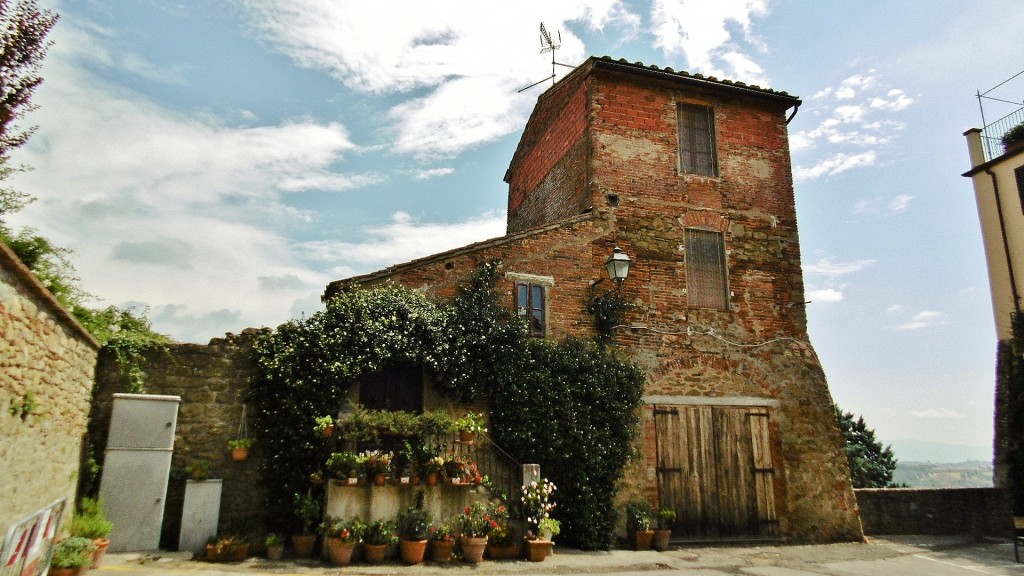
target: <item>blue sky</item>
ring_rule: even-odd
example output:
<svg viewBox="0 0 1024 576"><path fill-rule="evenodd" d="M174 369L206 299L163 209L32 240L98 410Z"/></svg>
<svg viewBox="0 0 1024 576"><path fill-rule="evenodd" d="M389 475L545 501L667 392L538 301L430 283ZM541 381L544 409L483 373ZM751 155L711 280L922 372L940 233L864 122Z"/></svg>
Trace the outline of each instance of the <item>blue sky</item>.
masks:
<svg viewBox="0 0 1024 576"><path fill-rule="evenodd" d="M963 130L981 125L976 95L1024 69L1020 53L1024 7L1019 1L799 2L795 0L428 2L325 2L321 0L153 1L40 1L61 14L35 102L41 106L24 121L39 130L14 160L35 168L10 182L39 200L8 221L30 226L70 249L84 286L102 304L147 306L156 330L194 343L252 326L271 326L317 309L326 282L503 234L507 188L502 178L536 98L548 84L517 92L551 73L550 55L540 53L538 23L561 35L557 61L570 64L603 55L753 83L798 95L804 102L790 127L810 332L837 403L865 418L902 459L985 458L991 444L995 336L978 221L970 182L959 175L969 168ZM1002 87L996 96L1020 102L1024 81ZM927 453L922 442L961 446ZM989 119L1013 110L986 104Z"/></svg>

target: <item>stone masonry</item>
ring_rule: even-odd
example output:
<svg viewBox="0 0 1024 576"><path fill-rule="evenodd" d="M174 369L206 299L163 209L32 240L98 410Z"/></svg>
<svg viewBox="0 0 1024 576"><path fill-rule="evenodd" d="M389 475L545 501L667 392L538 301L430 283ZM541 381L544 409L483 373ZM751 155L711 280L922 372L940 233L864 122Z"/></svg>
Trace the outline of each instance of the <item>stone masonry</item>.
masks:
<svg viewBox="0 0 1024 576"><path fill-rule="evenodd" d="M0 532L5 533L13 523L60 498L67 498L64 520L70 518L78 478L82 439L86 429L96 361L99 344L61 306L36 278L4 244L0 242L0 488Z"/></svg>
<svg viewBox="0 0 1024 576"><path fill-rule="evenodd" d="M237 462L232 460L226 441L236 437L244 403L244 393L248 388L254 368L251 358L251 347L259 331L252 329L239 334L211 340L208 345L188 344L169 344L166 349L147 352L142 365L146 393L181 396L168 494L161 537L161 549L177 549L187 467L200 459L207 464L210 478L224 479L220 513L220 525L222 534L262 535L264 530L265 497L259 473L260 445L254 443L249 460ZM98 459L102 458L109 426L113 394L125 391L125 379L119 374L114 355L105 350L100 356L96 371L97 386L89 430L89 441L93 446Z"/></svg>

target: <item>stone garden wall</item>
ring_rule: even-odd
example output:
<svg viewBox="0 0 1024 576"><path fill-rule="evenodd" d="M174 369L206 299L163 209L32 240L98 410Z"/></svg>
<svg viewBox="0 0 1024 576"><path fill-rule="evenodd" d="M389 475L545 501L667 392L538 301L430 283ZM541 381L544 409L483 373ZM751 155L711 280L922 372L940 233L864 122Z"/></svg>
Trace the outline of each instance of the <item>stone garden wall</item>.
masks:
<svg viewBox="0 0 1024 576"><path fill-rule="evenodd" d="M64 517L69 519L78 477L82 438L86 429L94 371L99 345L60 305L49 292L6 246L0 243L0 488L0 535L21 518L64 496L69 503Z"/></svg>
<svg viewBox="0 0 1024 576"><path fill-rule="evenodd" d="M161 539L161 549L177 549L187 467L198 462L206 463L209 478L224 479L220 513L220 534L262 535L264 530L265 495L259 478L260 446L258 442L253 446L248 460L237 462L232 460L226 441L236 437L242 413L244 398L254 367L250 359L251 347L260 330L250 329L239 334L211 340L208 345L190 344L171 344L166 350L147 353L143 366L146 393L181 396L171 473ZM106 443L113 393L126 391L124 378L120 375L112 354L104 351L97 366L97 390L88 436L99 458ZM251 427L251 409L246 412Z"/></svg>
<svg viewBox="0 0 1024 576"><path fill-rule="evenodd" d="M977 536L1010 536L1013 532L1012 501L1008 490L993 488L965 488L961 489L859 489L855 491L860 510L864 533L868 535L914 534L969 534Z"/></svg>

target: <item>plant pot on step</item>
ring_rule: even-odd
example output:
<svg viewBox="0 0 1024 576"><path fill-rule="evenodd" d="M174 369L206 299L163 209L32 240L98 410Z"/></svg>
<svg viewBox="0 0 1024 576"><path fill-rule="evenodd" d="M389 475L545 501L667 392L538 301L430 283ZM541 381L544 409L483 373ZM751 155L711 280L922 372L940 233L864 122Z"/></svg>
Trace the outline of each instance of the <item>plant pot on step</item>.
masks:
<svg viewBox="0 0 1024 576"><path fill-rule="evenodd" d="M107 550L110 544L110 540L106 538L97 538L92 541L96 547L96 549L93 554L92 562L90 568L100 568L101 561Z"/></svg>
<svg viewBox="0 0 1024 576"><path fill-rule="evenodd" d="M671 535L671 530L665 529L658 529L660 530L655 530L652 541L652 548L658 551L665 551L669 549L669 542Z"/></svg>
<svg viewBox="0 0 1024 576"><path fill-rule="evenodd" d="M645 550L650 550L655 530L647 529L649 530L636 531L631 533L631 539L634 550L640 551Z"/></svg>
<svg viewBox="0 0 1024 576"><path fill-rule="evenodd" d="M534 562L542 562L551 552L553 542L549 540L539 539L535 539L531 540L526 540L527 547L526 550L526 556L529 561Z"/></svg>
<svg viewBox="0 0 1024 576"><path fill-rule="evenodd" d="M436 540L431 542L431 559L435 562L443 563L450 562L451 560L455 542L454 540Z"/></svg>
<svg viewBox="0 0 1024 576"><path fill-rule="evenodd" d="M327 538L328 550L328 557L332 564L336 566L348 566L351 562L353 553L355 546L355 542L345 542L338 538Z"/></svg>
<svg viewBox="0 0 1024 576"><path fill-rule="evenodd" d="M312 557L317 536L314 534L302 535L295 535L291 536L291 541L294 554L297 558L308 558Z"/></svg>
<svg viewBox="0 0 1024 576"><path fill-rule="evenodd" d="M405 564L412 565L418 564L423 561L428 542L427 540L406 540L404 539L399 541L401 559Z"/></svg>
<svg viewBox="0 0 1024 576"><path fill-rule="evenodd" d="M475 564L482 561L487 542L487 536L481 537L463 537L461 541L461 547L464 561Z"/></svg>
<svg viewBox="0 0 1024 576"><path fill-rule="evenodd" d="M515 543L503 546L496 546L489 543L486 549L488 558L492 560L507 560L519 558L521 555L521 550L519 545Z"/></svg>
<svg viewBox="0 0 1024 576"><path fill-rule="evenodd" d="M281 560L283 556L284 548L284 544L268 544L266 547L266 555L268 560Z"/></svg>
<svg viewBox="0 0 1024 576"><path fill-rule="evenodd" d="M363 557L366 562L372 564L378 564L383 563L386 553L388 545L386 544L363 544Z"/></svg>

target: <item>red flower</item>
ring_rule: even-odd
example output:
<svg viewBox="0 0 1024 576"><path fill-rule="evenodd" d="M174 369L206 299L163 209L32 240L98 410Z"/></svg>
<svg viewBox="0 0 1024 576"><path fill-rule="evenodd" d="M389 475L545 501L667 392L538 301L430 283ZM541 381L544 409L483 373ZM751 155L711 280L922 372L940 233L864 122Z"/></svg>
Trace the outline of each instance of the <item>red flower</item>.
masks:
<svg viewBox="0 0 1024 576"><path fill-rule="evenodd" d="M470 512L470 507L468 506L467 505L464 509L464 514L467 514L467 516Z"/></svg>

